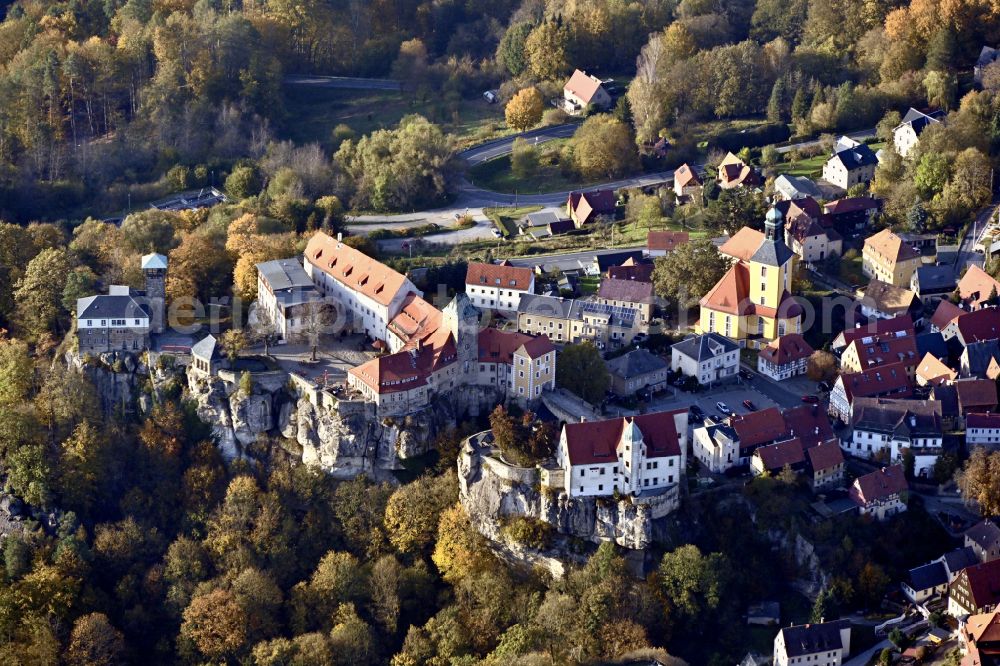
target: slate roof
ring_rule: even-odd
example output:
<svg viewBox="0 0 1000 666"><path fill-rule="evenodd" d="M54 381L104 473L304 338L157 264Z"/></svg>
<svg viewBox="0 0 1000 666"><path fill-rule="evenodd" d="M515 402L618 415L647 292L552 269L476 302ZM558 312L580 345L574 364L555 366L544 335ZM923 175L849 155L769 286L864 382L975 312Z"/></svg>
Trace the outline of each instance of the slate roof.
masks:
<svg viewBox="0 0 1000 666"><path fill-rule="evenodd" d="M705 361L738 349L738 345L728 338L716 333L707 333L702 335L689 337L671 346L671 350L676 350L680 353L699 362Z"/></svg>
<svg viewBox="0 0 1000 666"><path fill-rule="evenodd" d="M1000 341L996 340L990 340L982 342L976 342L966 345L963 353L969 370L969 374L974 376L981 377L985 376L991 361L996 360L1000 360Z"/></svg>
<svg viewBox="0 0 1000 666"><path fill-rule="evenodd" d="M953 575L957 574L960 570L973 565L979 562L974 550L970 547L961 547L947 553L940 558L949 572Z"/></svg>
<svg viewBox="0 0 1000 666"><path fill-rule="evenodd" d="M947 571L943 563L939 561L935 561L909 570L908 577L908 585L914 590L919 592L932 589L940 586L945 585L949 582Z"/></svg>
<svg viewBox="0 0 1000 666"><path fill-rule="evenodd" d="M607 269L607 277L615 279L626 280L631 280L643 282L651 282L652 278L652 274L655 267L652 262L638 262L631 259L619 266L612 266Z"/></svg>
<svg viewBox="0 0 1000 666"><path fill-rule="evenodd" d="M850 629L850 622L846 620L836 620L838 621L819 624L809 624L782 628L780 632L784 638L786 653L789 658L793 658L823 652L839 650L844 647L841 636L841 629Z"/></svg>
<svg viewBox="0 0 1000 666"><path fill-rule="evenodd" d="M778 267L782 266L793 258L794 254L784 241L783 232L779 228L779 236L775 239L771 239L765 238L754 254L751 256L750 261L756 263L771 266Z"/></svg>
<svg viewBox="0 0 1000 666"><path fill-rule="evenodd" d="M521 294L517 309L518 313L529 313L541 316L564 318L570 318L576 300L552 296L543 296L525 292Z"/></svg>
<svg viewBox="0 0 1000 666"><path fill-rule="evenodd" d="M852 404L852 426L857 430L880 433L907 439L914 437L940 437L942 433L942 405L936 400L915 400L857 397Z"/></svg>
<svg viewBox="0 0 1000 666"><path fill-rule="evenodd" d="M944 116L943 112L938 110L925 113L916 109L911 107L902 119L901 123L896 129L905 125L910 125L916 135L918 135L928 126L932 124L939 123Z"/></svg>
<svg viewBox="0 0 1000 666"><path fill-rule="evenodd" d="M200 358L213 359L219 357L218 346L218 341L213 335L209 334L191 347L191 354Z"/></svg>
<svg viewBox="0 0 1000 666"><path fill-rule="evenodd" d="M966 531L964 535L966 538L979 546L984 550L990 550L1000 543L1000 527L990 520L984 519Z"/></svg>
<svg viewBox="0 0 1000 666"><path fill-rule="evenodd" d="M260 275L270 287L273 292L291 289L314 288L314 283L297 259L290 258L276 260L255 264Z"/></svg>
<svg viewBox="0 0 1000 666"><path fill-rule="evenodd" d="M830 159L840 161L848 171L877 164L877 159L875 154L866 144L857 144L840 150L833 155Z"/></svg>
<svg viewBox="0 0 1000 666"><path fill-rule="evenodd" d="M610 373L626 379L639 376L666 369L670 366L662 357L652 354L648 350L639 348L606 362L606 365Z"/></svg>
<svg viewBox="0 0 1000 666"><path fill-rule="evenodd" d="M918 355L922 356L926 354L931 354L938 358L946 358L948 355L948 348L943 336L940 332L928 332L917 335L915 339Z"/></svg>
<svg viewBox="0 0 1000 666"><path fill-rule="evenodd" d="M938 266L927 265L916 268L917 285L921 293L927 293L931 292L946 293L954 290L956 286L953 270L951 266L944 265Z"/></svg>
<svg viewBox="0 0 1000 666"><path fill-rule="evenodd" d="M149 318L148 306L140 305L131 295L96 295L83 298L77 300L77 319L118 319Z"/></svg>

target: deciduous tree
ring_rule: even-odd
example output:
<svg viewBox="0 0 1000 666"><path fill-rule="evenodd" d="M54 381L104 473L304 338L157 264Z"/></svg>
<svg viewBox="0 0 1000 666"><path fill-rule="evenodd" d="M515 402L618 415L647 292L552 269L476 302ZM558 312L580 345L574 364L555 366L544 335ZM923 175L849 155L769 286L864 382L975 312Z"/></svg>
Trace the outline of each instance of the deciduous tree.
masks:
<svg viewBox="0 0 1000 666"><path fill-rule="evenodd" d="M590 342L586 341L578 344L565 345L559 358L556 380L557 385L574 393L584 400L594 405L601 404L610 385L610 375L598 349Z"/></svg>
<svg viewBox="0 0 1000 666"><path fill-rule="evenodd" d="M680 246L666 256L656 259L653 275L653 283L658 295L672 300L684 307L689 307L695 303L717 283L729 268L729 263L719 252L710 239L704 238L693 240Z"/></svg>
<svg viewBox="0 0 1000 666"><path fill-rule="evenodd" d="M90 613L77 619L73 626L65 656L68 663L84 666L115 666L123 661L125 654L125 643L122 633L114 627L103 613Z"/></svg>
<svg viewBox="0 0 1000 666"><path fill-rule="evenodd" d="M574 167L583 178L591 180L606 178L611 179L621 177L635 171L639 165L637 149L629 127L606 113L589 117L575 134L569 144L572 148Z"/></svg>
<svg viewBox="0 0 1000 666"><path fill-rule="evenodd" d="M544 98L537 88L533 86L521 90L509 101L505 108L505 117L508 127L521 131L529 129L538 124L541 120L545 105Z"/></svg>

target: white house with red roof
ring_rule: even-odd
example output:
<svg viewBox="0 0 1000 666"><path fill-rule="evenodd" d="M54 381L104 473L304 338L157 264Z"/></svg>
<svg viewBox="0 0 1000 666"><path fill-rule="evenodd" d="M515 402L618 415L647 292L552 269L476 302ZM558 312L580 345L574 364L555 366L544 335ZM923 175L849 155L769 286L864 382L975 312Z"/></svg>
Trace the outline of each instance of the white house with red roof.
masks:
<svg viewBox="0 0 1000 666"><path fill-rule="evenodd" d="M906 398L912 395L913 387L904 362L896 362L851 373L843 373L838 377L830 394L829 413L845 423L850 422L852 405L856 397L877 397Z"/></svg>
<svg viewBox="0 0 1000 666"><path fill-rule="evenodd" d="M905 511L907 507L904 494L908 490L908 486L902 465L892 465L862 476L856 479L849 490L848 497L857 505L861 515L870 515L880 521Z"/></svg>
<svg viewBox="0 0 1000 666"><path fill-rule="evenodd" d="M993 448L1000 448L1000 413L973 413L966 416L966 445L971 446L983 446Z"/></svg>
<svg viewBox="0 0 1000 666"><path fill-rule="evenodd" d="M534 272L529 267L517 267L505 261L499 264L473 262L468 265L466 279L466 292L474 305L482 310L493 310L503 312L516 312L522 293L534 294Z"/></svg>
<svg viewBox="0 0 1000 666"><path fill-rule="evenodd" d="M758 361L757 368L759 372L777 381L805 374L807 367L808 359L814 351L801 335L797 333L790 333L773 340L758 353Z"/></svg>
<svg viewBox="0 0 1000 666"><path fill-rule="evenodd" d="M562 431L557 452L557 462L563 471L566 492L569 497L611 496L615 493L635 495L660 491L678 484L684 471L688 409L674 410L599 421L566 424Z"/></svg>
<svg viewBox="0 0 1000 666"><path fill-rule="evenodd" d="M581 113L586 110L588 106L598 110L605 110L610 107L611 101L610 93L604 88L601 79L587 74L578 68L564 86L563 106L567 113L575 115Z"/></svg>

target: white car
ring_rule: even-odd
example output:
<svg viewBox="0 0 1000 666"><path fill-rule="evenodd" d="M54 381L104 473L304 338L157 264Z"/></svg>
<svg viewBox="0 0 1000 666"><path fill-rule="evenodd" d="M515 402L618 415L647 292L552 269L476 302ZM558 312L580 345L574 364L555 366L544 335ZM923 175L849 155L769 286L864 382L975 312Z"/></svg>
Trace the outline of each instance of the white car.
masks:
<svg viewBox="0 0 1000 666"><path fill-rule="evenodd" d="M502 234L499 230L495 228L491 228L491 232L493 236L497 238L501 238Z"/></svg>
<svg viewBox="0 0 1000 666"><path fill-rule="evenodd" d="M726 403L720 401L716 403L716 407L718 411L727 416L728 416L732 413L730 409Z"/></svg>

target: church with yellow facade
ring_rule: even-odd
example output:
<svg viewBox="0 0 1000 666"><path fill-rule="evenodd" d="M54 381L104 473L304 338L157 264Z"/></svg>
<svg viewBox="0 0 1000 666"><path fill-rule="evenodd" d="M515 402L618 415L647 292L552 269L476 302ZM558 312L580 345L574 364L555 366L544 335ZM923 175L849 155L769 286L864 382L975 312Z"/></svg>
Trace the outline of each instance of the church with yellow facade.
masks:
<svg viewBox="0 0 1000 666"><path fill-rule="evenodd" d="M774 339L789 333L801 333L802 307L791 295L795 255L785 243L783 214L773 206L766 215L764 234L745 226L721 248L721 252L736 260L732 267L700 301L699 333L715 332L736 341L740 346L761 349Z"/></svg>

